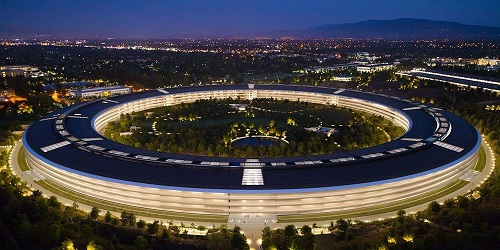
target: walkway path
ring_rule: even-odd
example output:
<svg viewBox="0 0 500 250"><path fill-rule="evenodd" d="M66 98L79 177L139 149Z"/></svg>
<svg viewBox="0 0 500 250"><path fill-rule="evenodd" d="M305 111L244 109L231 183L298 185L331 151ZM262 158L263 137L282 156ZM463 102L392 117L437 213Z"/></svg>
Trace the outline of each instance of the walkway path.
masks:
<svg viewBox="0 0 500 250"><path fill-rule="evenodd" d="M288 224L278 222L275 215L264 215L250 214L246 216L230 215L228 221L228 226L231 228L237 225L241 228L245 235L249 240L251 249L258 249L261 242L261 231L266 226L270 226L272 230L277 227L284 227ZM476 175L469 175L470 183L458 190L436 200L437 202L442 203L447 199L453 198L467 193L482 184L493 172L495 160L493 152L487 143L482 137L482 146L484 147L486 155L486 164L484 169ZM17 161L17 156L22 145L20 141L16 143L11 153L9 161L12 171L15 175L20 176L34 190L39 189L47 197L52 196L56 196L59 201L66 205L70 206L74 202L68 199L44 189L34 182L41 177L36 173L29 171L22 172ZM387 213L353 218L343 218L346 219L358 219L364 221L371 221L384 219L394 217L397 211ZM413 213L427 209L428 203L404 209L408 213ZM80 209L89 212L93 207L83 204L78 204ZM315 221L318 226L326 226L330 225L330 221ZM156 218L138 216L138 219L142 219L151 222ZM197 225L204 225L209 227L213 224L193 222ZM121 213L111 211L115 216L120 217ZM192 221L183 221L184 224L189 225ZM301 223L294 225L299 228L303 226ZM172 221L176 224L180 224L180 221ZM107 211L102 211L101 214L102 215Z"/></svg>

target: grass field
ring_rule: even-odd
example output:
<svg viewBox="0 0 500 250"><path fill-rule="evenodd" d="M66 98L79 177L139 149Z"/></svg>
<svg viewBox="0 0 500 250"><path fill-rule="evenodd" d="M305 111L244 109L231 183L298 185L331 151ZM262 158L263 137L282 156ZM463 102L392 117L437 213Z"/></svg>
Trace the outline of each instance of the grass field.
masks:
<svg viewBox="0 0 500 250"><path fill-rule="evenodd" d="M323 213L309 214L302 214L278 216L279 223L307 222L316 221L322 221L342 219L373 215L396 211L422 204L428 203L455 191L467 185L469 182L461 180L456 180L448 185L429 193L395 202L387 204L368 207L360 209L356 209L341 211Z"/></svg>
<svg viewBox="0 0 500 250"><path fill-rule="evenodd" d="M20 168L23 172L31 169L28 165L25 158L25 149L22 145L17 156L17 160Z"/></svg>
<svg viewBox="0 0 500 250"><path fill-rule="evenodd" d="M174 129L186 129L190 126L203 129L203 128L207 128L213 126L222 126L227 125L228 128L230 124L235 122L240 124L244 122L253 123L256 127L261 126L267 126L272 119L270 118L261 118L243 117L231 116L226 118L214 119L201 119L197 121L187 121L183 122L175 121L166 121L160 120L159 123L164 123ZM283 121L275 120L275 124L278 128L283 127L286 125Z"/></svg>
<svg viewBox="0 0 500 250"><path fill-rule="evenodd" d="M175 212L143 208L134 206L121 204L100 199L79 193L61 186L49 180L46 179L35 182L43 188L55 194L65 197L78 203L85 204L90 206L97 207L102 210L108 210L118 212L126 211L133 213L138 216L145 216L159 219L168 220L190 221L201 222L223 223L227 223L228 217L223 215L196 214L187 212Z"/></svg>
<svg viewBox="0 0 500 250"><path fill-rule="evenodd" d="M486 164L486 157L485 150L483 146L481 146L479 152L478 160L474 168L474 170L479 171L481 172L484 168Z"/></svg>

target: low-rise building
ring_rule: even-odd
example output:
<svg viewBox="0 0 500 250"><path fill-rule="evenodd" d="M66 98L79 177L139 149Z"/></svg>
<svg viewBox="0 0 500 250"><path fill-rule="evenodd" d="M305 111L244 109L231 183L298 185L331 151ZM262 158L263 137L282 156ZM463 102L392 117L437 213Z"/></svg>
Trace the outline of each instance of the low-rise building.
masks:
<svg viewBox="0 0 500 250"><path fill-rule="evenodd" d="M357 71L364 73L369 73L379 71L390 70L394 68L394 64L390 63L378 63L374 64L369 64L359 65L356 67Z"/></svg>
<svg viewBox="0 0 500 250"><path fill-rule="evenodd" d="M0 66L0 75L3 77L26 76L24 77L32 76L35 72L35 75L40 76L39 70L37 67L26 65L13 65L11 66Z"/></svg>
<svg viewBox="0 0 500 250"><path fill-rule="evenodd" d="M126 94L131 93L131 89L127 87L119 85L119 86L100 87L83 89L73 90L69 91L70 95L73 97L83 98L102 97L116 95Z"/></svg>
<svg viewBox="0 0 500 250"><path fill-rule="evenodd" d="M232 108L238 111L246 111L246 109L248 106L248 104L229 104L231 107Z"/></svg>
<svg viewBox="0 0 500 250"><path fill-rule="evenodd" d="M478 64L478 59L474 58L461 58L441 57L437 57L435 58L430 58L426 63L427 65L431 67L438 66L464 66L472 64Z"/></svg>
<svg viewBox="0 0 500 250"><path fill-rule="evenodd" d="M353 80L353 77L351 76L334 76L333 80L338 81L348 82Z"/></svg>
<svg viewBox="0 0 500 250"><path fill-rule="evenodd" d="M496 66L500 66L500 59L495 59L483 58L479 58L477 64L480 66L492 66L492 67Z"/></svg>

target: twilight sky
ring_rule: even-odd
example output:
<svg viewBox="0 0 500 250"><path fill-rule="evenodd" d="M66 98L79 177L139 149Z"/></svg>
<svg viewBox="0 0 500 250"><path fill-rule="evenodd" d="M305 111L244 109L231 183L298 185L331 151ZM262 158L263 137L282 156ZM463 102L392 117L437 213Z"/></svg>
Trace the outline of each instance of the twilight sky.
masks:
<svg viewBox="0 0 500 250"><path fill-rule="evenodd" d="M176 1L166 0L36 0L0 0L0 34L51 34L60 37L80 38L101 37L142 38L162 38L174 35L192 34L211 35L229 35L248 32L299 29L303 29L325 24L351 23L371 19L385 20L406 17L459 22L466 24L500 26L500 0L494 0L328 0L219 0L180 0Z"/></svg>

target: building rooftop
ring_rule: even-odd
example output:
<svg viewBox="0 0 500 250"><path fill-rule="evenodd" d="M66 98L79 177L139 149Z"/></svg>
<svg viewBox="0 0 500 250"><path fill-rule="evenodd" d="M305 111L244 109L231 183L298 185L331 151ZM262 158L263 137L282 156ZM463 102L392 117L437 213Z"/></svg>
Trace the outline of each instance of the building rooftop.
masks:
<svg viewBox="0 0 500 250"><path fill-rule="evenodd" d="M119 89L128 89L126 88L128 87L119 85L120 86L110 86L102 87L88 88L84 89L72 90L70 91L81 93L91 92L102 91L107 91Z"/></svg>
<svg viewBox="0 0 500 250"><path fill-rule="evenodd" d="M92 118L104 110L123 103L139 99L174 94L204 91L248 89L248 85L211 85L203 86L172 88L160 91L154 90L109 98L108 101L98 100L54 111L31 125L24 136L24 142L29 145L28 149L51 162L71 171L77 171L96 178L106 178L137 183L192 189L230 189L245 192L249 191L282 190L313 188L340 188L346 185L363 185L368 182L382 182L410 176L427 174L447 165L453 164L477 148L480 138L475 128L463 119L451 113L397 98L351 90L341 90L329 88L306 86L272 85L254 85L255 90L301 91L331 94L374 102L397 109L411 120L412 126L401 138L374 147L351 151L324 155L252 159L213 157L174 154L158 152L127 146L104 138L92 128ZM248 164L258 166L262 171L262 178L264 185L242 185L242 177ZM445 119L441 124L454 126L441 144L436 144L433 136L437 131L436 125L440 118ZM58 116L67 113L64 119L65 128L70 134L65 141L56 129ZM78 138L86 142L85 147L75 142L66 143L69 137Z"/></svg>

